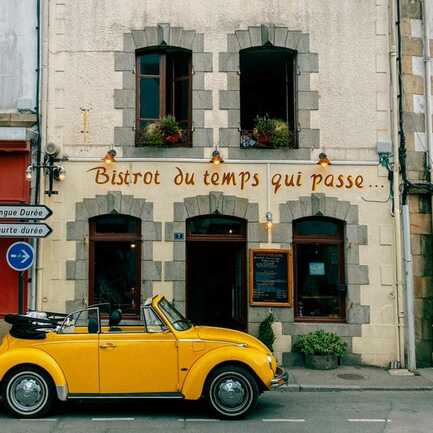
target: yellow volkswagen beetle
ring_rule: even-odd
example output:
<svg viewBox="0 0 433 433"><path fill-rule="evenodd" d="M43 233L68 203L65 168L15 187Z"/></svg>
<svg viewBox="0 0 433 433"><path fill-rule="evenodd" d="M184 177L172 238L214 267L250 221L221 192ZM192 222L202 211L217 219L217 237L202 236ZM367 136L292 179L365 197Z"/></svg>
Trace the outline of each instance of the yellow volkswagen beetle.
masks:
<svg viewBox="0 0 433 433"><path fill-rule="evenodd" d="M13 325L9 333L5 336L0 346L0 377L3 401L8 411L13 415L21 418L39 417L47 414L56 400L107 398L164 398L194 400L204 397L213 411L221 417L235 419L243 416L254 407L260 393L280 386L287 382L287 372L277 367L277 361L264 344L251 335L230 329L194 326L177 311L164 297L156 296L146 301L142 309L142 321L130 321L123 319L120 310L113 311L108 322L100 320L100 306L94 306L66 315L50 313L34 313L27 316L7 316L6 320Z"/></svg>

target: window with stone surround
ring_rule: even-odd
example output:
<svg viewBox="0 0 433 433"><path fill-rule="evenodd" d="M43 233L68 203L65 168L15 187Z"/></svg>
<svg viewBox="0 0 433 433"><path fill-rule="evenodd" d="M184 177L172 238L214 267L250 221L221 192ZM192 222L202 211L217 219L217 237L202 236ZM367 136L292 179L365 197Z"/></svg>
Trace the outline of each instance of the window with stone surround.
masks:
<svg viewBox="0 0 433 433"><path fill-rule="evenodd" d="M136 146L191 146L192 103L192 66L191 62L192 56L191 51L179 48L169 47L161 47L157 49L138 51L136 55L136 140Z"/></svg>
<svg viewBox="0 0 433 433"><path fill-rule="evenodd" d="M296 140L295 99L296 51L267 44L263 46L250 48L241 50L239 54L240 70L240 109L241 135L241 147L245 148L252 147L278 148L285 147L295 147Z"/></svg>
<svg viewBox="0 0 433 433"><path fill-rule="evenodd" d="M345 304L346 292L344 260L344 223L336 219L324 217L306 217L294 222L294 236L293 240L294 252L295 288L295 321L329 321L340 322L345 320Z"/></svg>

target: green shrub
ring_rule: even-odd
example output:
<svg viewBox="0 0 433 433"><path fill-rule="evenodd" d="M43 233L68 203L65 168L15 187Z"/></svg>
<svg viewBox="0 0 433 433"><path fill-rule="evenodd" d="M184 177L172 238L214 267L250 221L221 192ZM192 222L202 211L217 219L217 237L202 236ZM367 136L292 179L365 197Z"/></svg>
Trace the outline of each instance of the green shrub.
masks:
<svg viewBox="0 0 433 433"><path fill-rule="evenodd" d="M275 336L272 327L272 323L274 322L274 318L271 312L261 323L259 327L259 333L258 337L260 341L262 341L272 352L273 350L273 344L275 340Z"/></svg>
<svg viewBox="0 0 433 433"><path fill-rule="evenodd" d="M335 354L338 356L343 356L346 352L346 343L338 336L334 333L318 330L298 338L294 345L293 350L298 352L302 352L306 354L322 355Z"/></svg>

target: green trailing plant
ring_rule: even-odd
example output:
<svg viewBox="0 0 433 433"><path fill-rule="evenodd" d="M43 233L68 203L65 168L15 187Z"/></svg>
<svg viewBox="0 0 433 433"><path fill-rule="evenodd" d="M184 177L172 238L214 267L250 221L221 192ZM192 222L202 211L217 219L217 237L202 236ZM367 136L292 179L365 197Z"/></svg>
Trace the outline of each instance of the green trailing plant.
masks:
<svg viewBox="0 0 433 433"><path fill-rule="evenodd" d="M253 135L260 144L275 148L284 147L291 147L293 144L293 134L288 127L287 123L279 119L270 118L268 114L264 116L257 116L255 120L255 127L253 131Z"/></svg>
<svg viewBox="0 0 433 433"><path fill-rule="evenodd" d="M170 115L169 115L162 117L159 122L159 127L161 132L164 137L167 137L175 134L179 134L181 132L180 129L179 125L174 116Z"/></svg>
<svg viewBox="0 0 433 433"><path fill-rule="evenodd" d="M301 352L311 355L327 355L334 354L340 357L346 353L347 345L341 338L334 333L330 332L326 332L323 330L318 330L303 336L298 337L298 338L294 345L294 351Z"/></svg>
<svg viewBox="0 0 433 433"><path fill-rule="evenodd" d="M259 333L258 337L260 341L262 341L272 352L273 350L273 344L275 340L275 336L273 331L272 324L274 322L274 318L272 313L268 313L270 314L260 323L259 329Z"/></svg>
<svg viewBox="0 0 433 433"><path fill-rule="evenodd" d="M143 128L139 129L136 134L136 143L146 146L161 146L169 144L174 144L180 141L182 137L182 131L174 116L168 115L163 117L158 121L152 122L148 124Z"/></svg>

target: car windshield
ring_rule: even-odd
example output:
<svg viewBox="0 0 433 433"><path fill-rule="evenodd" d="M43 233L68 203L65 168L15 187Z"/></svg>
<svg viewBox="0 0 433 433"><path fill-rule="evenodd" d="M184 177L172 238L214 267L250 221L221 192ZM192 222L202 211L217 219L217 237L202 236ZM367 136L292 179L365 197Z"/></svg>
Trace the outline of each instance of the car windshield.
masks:
<svg viewBox="0 0 433 433"><path fill-rule="evenodd" d="M172 325L176 330L181 331L186 330L192 327L191 321L187 319L169 302L164 298L160 301L159 306L166 316Z"/></svg>

